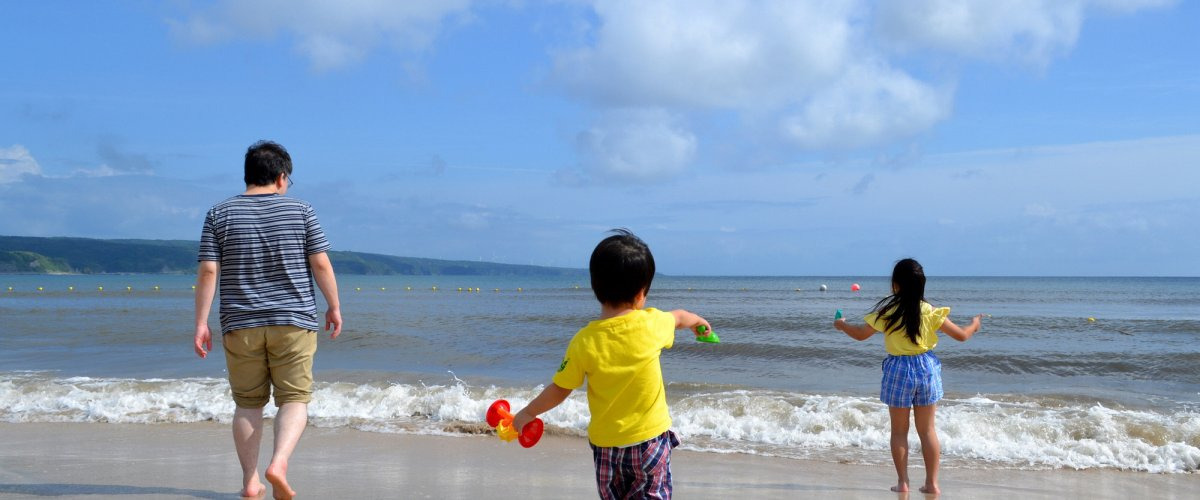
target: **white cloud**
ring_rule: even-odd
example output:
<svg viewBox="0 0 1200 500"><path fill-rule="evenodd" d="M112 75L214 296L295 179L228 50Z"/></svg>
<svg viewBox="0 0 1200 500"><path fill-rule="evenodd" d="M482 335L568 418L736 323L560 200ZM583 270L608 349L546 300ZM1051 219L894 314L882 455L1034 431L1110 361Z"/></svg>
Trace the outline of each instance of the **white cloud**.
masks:
<svg viewBox="0 0 1200 500"><path fill-rule="evenodd" d="M20 145L15 145L5 148L0 148L0 184L7 183L17 182L21 180L23 176L28 175L40 176L42 173L42 169L26 148Z"/></svg>
<svg viewBox="0 0 1200 500"><path fill-rule="evenodd" d="M1027 216L1043 218L1055 216L1058 212L1053 206L1047 203L1030 203L1025 206L1024 213Z"/></svg>
<svg viewBox="0 0 1200 500"><path fill-rule="evenodd" d="M571 94L605 108L632 107L669 109L678 113L731 111L747 123L763 123L765 130L794 147L811 150L870 147L912 137L950 116L953 85L931 85L888 63L867 35L870 11L863 2L852 0L805 2L770 0L742 2L678 0L650 3L626 0L598 0L593 4L597 22L589 39L591 43L555 54L552 79Z"/></svg>
<svg viewBox="0 0 1200 500"><path fill-rule="evenodd" d="M121 175L136 175L132 173L115 169L106 164L103 164L98 167L93 169L75 169L69 177L109 177Z"/></svg>
<svg viewBox="0 0 1200 500"><path fill-rule="evenodd" d="M212 203L230 195L192 182L145 175L124 175L96 176L79 174L68 176L28 176L24 182L0 184L0 213L20 215L0 218L0 234L43 236L71 236L113 238L196 238L205 212Z"/></svg>
<svg viewBox="0 0 1200 500"><path fill-rule="evenodd" d="M579 134L578 145L585 171L600 179L633 180L645 181L669 177L682 171L694 158L697 146L696 136L684 126L682 120L663 110L625 109L607 112L595 126Z"/></svg>
<svg viewBox="0 0 1200 500"><path fill-rule="evenodd" d="M273 38L281 31L294 38L295 49L307 58L315 70L329 70L361 62L374 48L384 46L395 50L420 52L427 49L439 33L447 19L469 15L471 0L343 0L336 2L313 0L268 0L246 1L224 0L210 9L192 12L183 20L172 20L170 24L174 35L190 42L208 44L241 37L256 38Z"/></svg>
<svg viewBox="0 0 1200 500"><path fill-rule="evenodd" d="M473 211L460 213L454 223L455 226L463 229L483 229L488 227L491 214L485 211Z"/></svg>
<svg viewBox="0 0 1200 500"><path fill-rule="evenodd" d="M1172 6L1179 2L1176 0L1090 0L1089 4L1094 5L1101 9L1121 14L1129 13L1148 8L1158 8Z"/></svg>
<svg viewBox="0 0 1200 500"><path fill-rule="evenodd" d="M1168 0L999 0L977 1L943 0L912 0L901 2L880 2L876 23L888 46L904 50L930 49L976 59L1019 63L1043 67L1070 51L1077 41L1087 10L1091 7L1115 13L1129 13L1146 8L1161 7L1175 2Z"/></svg>
<svg viewBox="0 0 1200 500"><path fill-rule="evenodd" d="M126 175L138 175L151 174L149 170L144 171L131 168L115 168L106 163L94 168L78 168L73 170L68 174L49 174L43 171L41 167L29 151L21 145L14 145L7 148L0 148L0 184L20 182L28 176L49 179L93 178ZM147 161L139 155L117 155L121 158L132 158L142 161ZM103 146L101 154L105 155Z"/></svg>
<svg viewBox="0 0 1200 500"><path fill-rule="evenodd" d="M1074 48L1086 17L1095 13L1123 14L1173 4L1175 0L912 0L901 2L869 2L865 0L659 0L591 0L567 3L583 6L584 33L573 46L550 47L549 81L575 99L595 105L596 123L577 135L581 169L560 172L558 181L578 185L592 177L650 181L682 173L710 141L705 131L718 130L749 134L760 149L782 148L783 152L769 151L763 157L786 157L797 150L835 151L893 145L920 135L950 117L954 105L956 69L937 60L949 53L970 59L1044 67ZM274 39L282 34L318 71L358 64L380 47L407 54L427 51L450 24L471 21L476 0L352 0L333 2L313 0L219 0L170 22L175 35L198 44L241 38ZM914 68L941 68L936 78L919 74Z"/></svg>
<svg viewBox="0 0 1200 500"><path fill-rule="evenodd" d="M838 81L814 93L799 113L785 117L780 121L784 136L803 147L813 149L836 148L854 148L886 143L895 139L910 137L928 129L949 116L952 104L952 91L927 85L902 72L879 65L857 65L848 68Z"/></svg>
<svg viewBox="0 0 1200 500"><path fill-rule="evenodd" d="M555 57L555 79L577 95L609 106L685 106L741 109L750 107L778 105L794 101L796 93L823 86L835 80L853 55L853 16L858 10L857 1L835 0L816 2L766 1L744 2L680 0L657 2L622 0L599 0L593 4L599 23L594 29L594 45L561 51Z"/></svg>

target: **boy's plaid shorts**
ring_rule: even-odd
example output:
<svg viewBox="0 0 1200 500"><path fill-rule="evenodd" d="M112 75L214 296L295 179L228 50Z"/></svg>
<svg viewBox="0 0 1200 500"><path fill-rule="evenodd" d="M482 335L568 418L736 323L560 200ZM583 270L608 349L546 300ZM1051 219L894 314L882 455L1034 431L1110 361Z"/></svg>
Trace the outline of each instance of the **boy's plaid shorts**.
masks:
<svg viewBox="0 0 1200 500"><path fill-rule="evenodd" d="M680 441L672 431L668 430L657 437L642 443L626 447L599 447L592 445L598 490L601 498L606 500L611 499L640 498L649 499L670 499L672 490L670 463L671 449L679 445Z"/></svg>

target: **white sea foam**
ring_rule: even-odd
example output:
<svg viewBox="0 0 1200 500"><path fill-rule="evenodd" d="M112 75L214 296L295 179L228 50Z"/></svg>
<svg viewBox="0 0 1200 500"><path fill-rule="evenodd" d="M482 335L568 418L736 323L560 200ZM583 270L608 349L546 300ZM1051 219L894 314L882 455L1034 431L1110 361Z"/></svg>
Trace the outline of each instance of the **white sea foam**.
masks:
<svg viewBox="0 0 1200 500"><path fill-rule="evenodd" d="M1053 468L1114 468L1155 472L1195 471L1200 465L1200 412L1182 406L1174 410L1117 409L1094 403L1068 403L983 395L959 400L943 400L938 409L938 429L944 456L950 460L972 460L1012 467ZM690 448L715 452L744 452L857 461L869 457L886 461L889 437L887 409L874 398L751 390L700 392L670 403L675 427ZM206 378L174 379L130 379L58 378L36 373L0 374L0 422L64 422L183 423L207 421L228 422L234 409L225 380ZM456 379L444 385L385 383L318 383L309 409L313 425L390 432L445 434L450 423L481 422L488 405L495 399L505 398L518 409L539 393L541 387L508 388L474 387ZM571 434L585 435L589 416L584 391L576 391L564 404L542 416L547 424ZM917 442L915 432L909 436L915 449ZM275 410L269 404L266 415L272 416Z"/></svg>

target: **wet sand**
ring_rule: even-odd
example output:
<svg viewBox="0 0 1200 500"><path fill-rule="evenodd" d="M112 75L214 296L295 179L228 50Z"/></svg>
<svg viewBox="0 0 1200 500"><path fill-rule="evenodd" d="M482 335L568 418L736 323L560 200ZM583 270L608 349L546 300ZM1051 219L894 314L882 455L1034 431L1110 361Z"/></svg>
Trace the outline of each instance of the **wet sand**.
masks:
<svg viewBox="0 0 1200 500"><path fill-rule="evenodd" d="M548 436L531 450L487 436L433 436L386 434L309 427L290 465L289 480L301 498L482 498L581 499L596 498L590 450L583 439ZM220 499L235 498L241 481L229 428L221 424L2 424L0 430L0 498L121 498ZM895 474L890 466L852 465L735 454L719 454L677 450L672 458L676 498L792 498L894 499L907 497L887 491ZM1192 499L1200 492L1200 474L1157 474L1104 470L1059 470L963 469L945 468L942 473L942 498L995 499L1003 498ZM261 471L270 459L271 422L267 423ZM913 466L910 472L917 481L923 480L924 470ZM933 498L914 492L906 498Z"/></svg>

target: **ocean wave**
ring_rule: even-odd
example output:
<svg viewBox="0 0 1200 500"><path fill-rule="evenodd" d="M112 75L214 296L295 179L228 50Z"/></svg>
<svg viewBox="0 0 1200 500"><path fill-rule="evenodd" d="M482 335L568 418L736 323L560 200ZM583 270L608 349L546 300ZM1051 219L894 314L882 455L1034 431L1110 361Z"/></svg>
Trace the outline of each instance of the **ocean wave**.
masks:
<svg viewBox="0 0 1200 500"><path fill-rule="evenodd" d="M1160 473L1195 471L1200 465L1200 410L1182 405L1172 409L1133 409L1092 401L1009 395L981 395L939 402L938 429L945 458L1022 468L1110 468ZM720 453L737 452L861 462L886 461L889 440L887 408L874 398L695 386L670 403L674 425L690 449ZM209 421L229 422L234 411L226 380L209 378L163 379L57 378L44 373L0 373L0 422L188 423ZM443 384L318 382L309 411L313 426L344 427L376 432L438 434L486 431L479 425L490 402L504 397L518 409L539 393L542 387L478 387L455 378ZM562 405L542 416L552 433L585 436L589 416L584 391L576 391ZM268 404L266 415L273 416L275 409Z"/></svg>

